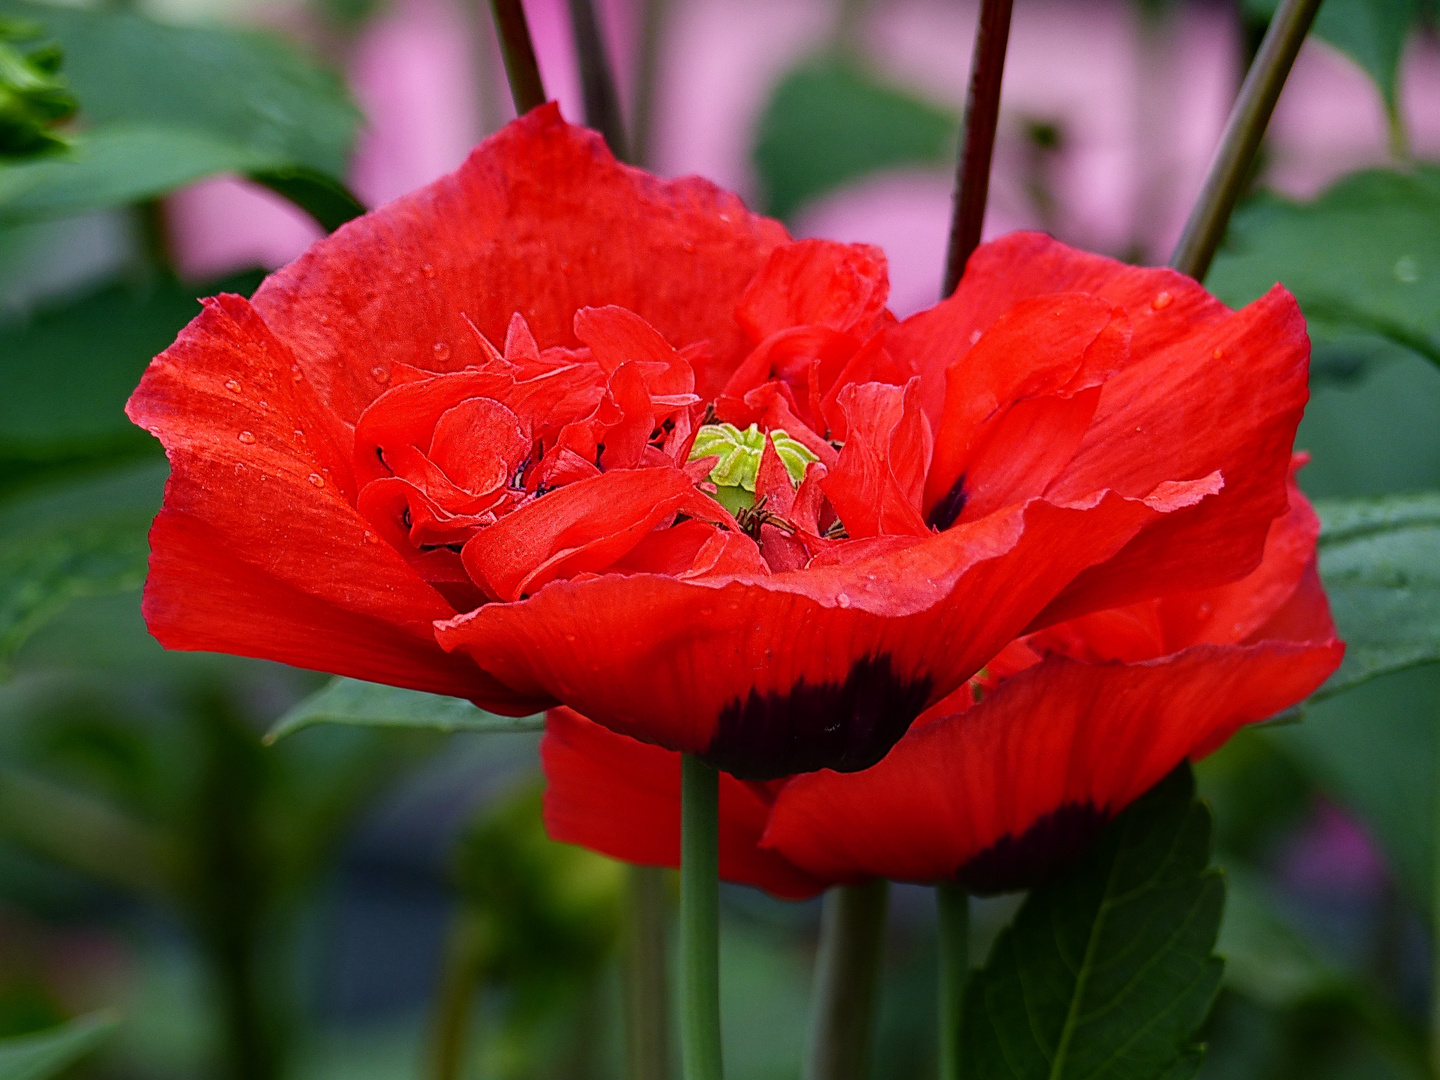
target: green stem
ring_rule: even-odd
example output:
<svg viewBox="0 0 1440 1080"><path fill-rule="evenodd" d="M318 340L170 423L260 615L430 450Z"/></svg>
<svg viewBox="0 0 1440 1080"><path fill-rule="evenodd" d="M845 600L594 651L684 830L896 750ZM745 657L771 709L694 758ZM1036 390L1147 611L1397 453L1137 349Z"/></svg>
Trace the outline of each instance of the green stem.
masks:
<svg viewBox="0 0 1440 1080"><path fill-rule="evenodd" d="M1428 1039L1432 1075L1440 1077L1440 785L1432 788L1432 859L1431 946L1432 976ZM1440 782L1440 744L1437 743L1435 765L1437 782Z"/></svg>
<svg viewBox="0 0 1440 1080"><path fill-rule="evenodd" d="M486 937L484 921L479 912L463 906L456 914L447 939L431 1034L432 1043L430 1076L435 1080L458 1080L464 1073L468 1056L475 1000L482 976Z"/></svg>
<svg viewBox="0 0 1440 1080"><path fill-rule="evenodd" d="M994 142L998 123L999 99L1014 0L982 0L964 116L950 236L942 295L947 298L956 290L969 258L979 243L987 198Z"/></svg>
<svg viewBox="0 0 1440 1080"><path fill-rule="evenodd" d="M1247 183L1252 162L1289 73L1322 0L1281 0L1243 83L1203 187L1170 260L1170 266L1202 283L1226 230L1233 208Z"/></svg>
<svg viewBox="0 0 1440 1080"><path fill-rule="evenodd" d="M961 1047L964 1003L969 974L969 896L960 886L944 883L936 887L939 929L939 1080L962 1080L964 1073Z"/></svg>
<svg viewBox="0 0 1440 1080"><path fill-rule="evenodd" d="M670 1073L666 938L668 909L663 868L631 865L628 869L628 887L626 981L627 1080L669 1080Z"/></svg>
<svg viewBox="0 0 1440 1080"><path fill-rule="evenodd" d="M683 1080L723 1080L719 1006L718 917L718 773L712 766L687 754L682 759L681 868L681 1023Z"/></svg>
<svg viewBox="0 0 1440 1080"><path fill-rule="evenodd" d="M888 882L881 878L862 885L832 888L825 897L812 1003L810 1035L804 1080L863 1080L868 1070L869 1052L880 971L888 889Z"/></svg>
<svg viewBox="0 0 1440 1080"><path fill-rule="evenodd" d="M514 103L518 115L523 115L547 101L523 6L521 0L491 0L491 7Z"/></svg>
<svg viewBox="0 0 1440 1080"><path fill-rule="evenodd" d="M568 0L573 35L580 68L586 125L601 132L614 155L621 160L627 160L627 146L619 98L609 60L605 49L592 0Z"/></svg>

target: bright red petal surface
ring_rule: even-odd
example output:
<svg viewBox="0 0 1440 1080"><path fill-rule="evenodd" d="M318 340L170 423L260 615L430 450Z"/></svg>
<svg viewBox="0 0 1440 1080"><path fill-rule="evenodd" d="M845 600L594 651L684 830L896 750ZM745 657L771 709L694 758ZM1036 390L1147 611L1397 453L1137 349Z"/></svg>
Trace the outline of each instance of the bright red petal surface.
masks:
<svg viewBox="0 0 1440 1080"><path fill-rule="evenodd" d="M1077 570L1107 558L1159 512L1146 504L1107 496L1088 507L1059 507L1039 501L923 539L888 538L872 559L769 577L683 581L646 574L554 582L517 604L489 605L436 627L442 645L465 655L521 695L561 699L607 727L671 749L700 754L742 778L770 778L827 766L854 769L873 765L925 706L947 694L999 651Z"/></svg>
<svg viewBox="0 0 1440 1080"><path fill-rule="evenodd" d="M598 134L566 124L553 103L537 109L483 142L458 171L337 230L260 286L253 303L294 355L327 404L350 423L383 388L393 362L448 372L483 359L466 317L491 341L502 341L515 311L523 314L541 347L577 344L571 321L580 308L616 304L638 314L677 347L708 339L717 358L714 370L700 373L701 394L714 395L748 347L733 315L737 301L772 249L788 239L779 223L749 213L738 198L694 177L666 182L615 162Z"/></svg>
<svg viewBox="0 0 1440 1080"><path fill-rule="evenodd" d="M173 471L151 535L152 554L143 607L151 632L169 648L223 651L478 700L503 708L521 708L525 701L468 663L458 663L435 644L431 624L455 613L440 594L420 580L396 550L378 538L347 500L354 497L349 455L307 380L292 368L291 356L244 299L228 296L207 301L203 312L149 368L126 409L132 420L162 439Z"/></svg>
<svg viewBox="0 0 1440 1080"><path fill-rule="evenodd" d="M545 827L553 839L584 846L630 863L676 867L680 856L680 754L619 735L563 707L547 713L546 732L540 747L547 783L544 804ZM770 799L763 789L721 773L719 795L719 869L722 879L755 886L783 899L805 899L820 893L826 885L757 845L768 817Z"/></svg>
<svg viewBox="0 0 1440 1080"><path fill-rule="evenodd" d="M843 881L875 875L920 883L955 878L984 893L1030 886L1079 854L1103 821L1143 793L1184 759L1212 749L1242 725L1271 715L1313 691L1338 664L1343 647L1333 641L1310 644L1271 641L1251 646L1202 645L1143 664L1088 664L1055 656L1015 676L965 712L915 728L878 766L854 775L822 772L796 778L779 793L763 844L821 879Z"/></svg>

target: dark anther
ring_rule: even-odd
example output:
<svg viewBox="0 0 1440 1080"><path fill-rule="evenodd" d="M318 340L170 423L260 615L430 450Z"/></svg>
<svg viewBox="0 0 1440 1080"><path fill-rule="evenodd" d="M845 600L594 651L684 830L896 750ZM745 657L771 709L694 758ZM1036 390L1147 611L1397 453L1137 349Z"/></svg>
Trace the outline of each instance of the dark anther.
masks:
<svg viewBox="0 0 1440 1080"><path fill-rule="evenodd" d="M714 402L707 403L707 404L700 426L703 426L715 423L717 418L716 408Z"/></svg>
<svg viewBox="0 0 1440 1080"><path fill-rule="evenodd" d="M603 470L601 459L605 449L605 444L602 442L597 444L595 462L597 469Z"/></svg>
<svg viewBox="0 0 1440 1080"><path fill-rule="evenodd" d="M948 492L939 499L931 510L927 523L936 530L944 531L953 526L960 516L968 500L968 494L964 489L965 475L961 474L956 480Z"/></svg>
<svg viewBox="0 0 1440 1080"><path fill-rule="evenodd" d="M378 460L382 467L388 471L393 472L388 465L384 457L383 448L377 445L375 452Z"/></svg>
<svg viewBox="0 0 1440 1080"><path fill-rule="evenodd" d="M769 495L761 497L753 508L743 508L734 516L742 531L758 542L760 538L760 533L762 525L771 525L793 535L798 528L791 522L765 508Z"/></svg>
<svg viewBox="0 0 1440 1080"><path fill-rule="evenodd" d="M848 534L842 521L837 518L825 531L823 535L825 539L840 540L849 539Z"/></svg>
<svg viewBox="0 0 1440 1080"><path fill-rule="evenodd" d="M412 526L412 518L410 510L408 506L402 510L401 519L403 526L408 529Z"/></svg>
<svg viewBox="0 0 1440 1080"><path fill-rule="evenodd" d="M463 548L463 543L450 543L448 544L426 544L418 545L418 549L422 552L428 552L443 549L449 550L459 554Z"/></svg>

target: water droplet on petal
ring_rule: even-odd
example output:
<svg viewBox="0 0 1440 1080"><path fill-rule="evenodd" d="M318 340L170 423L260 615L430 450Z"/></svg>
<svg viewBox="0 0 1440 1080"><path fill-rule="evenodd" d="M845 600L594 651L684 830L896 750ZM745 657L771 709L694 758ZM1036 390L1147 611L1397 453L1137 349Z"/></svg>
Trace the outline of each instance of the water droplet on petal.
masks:
<svg viewBox="0 0 1440 1080"><path fill-rule="evenodd" d="M303 441L305 438L305 432L301 429L295 429L294 434L297 440Z"/></svg>
<svg viewBox="0 0 1440 1080"><path fill-rule="evenodd" d="M389 369L382 365L377 365L371 368L372 377L378 382L382 384L388 382L391 376Z"/></svg>
<svg viewBox="0 0 1440 1080"><path fill-rule="evenodd" d="M241 443L248 445L256 443L256 438L253 433L247 430L239 432L238 438Z"/></svg>
<svg viewBox="0 0 1440 1080"><path fill-rule="evenodd" d="M1173 301L1173 297L1168 291L1162 291L1154 297L1151 304L1152 308L1157 311L1161 310L1169 306Z"/></svg>
<svg viewBox="0 0 1440 1080"><path fill-rule="evenodd" d="M303 377L303 374L298 364L291 364L291 373L292 381L297 382L301 381Z"/></svg>
<svg viewBox="0 0 1440 1080"><path fill-rule="evenodd" d="M246 466L242 463L236 462L234 469L236 475L243 474L246 470Z"/></svg>
<svg viewBox="0 0 1440 1080"><path fill-rule="evenodd" d="M565 637L568 642L573 642L577 640L577 636L573 633L566 632Z"/></svg>
<svg viewBox="0 0 1440 1080"><path fill-rule="evenodd" d="M839 593L836 598L837 604L842 608L848 608L852 602L846 593Z"/></svg>
<svg viewBox="0 0 1440 1080"><path fill-rule="evenodd" d="M310 483L317 488L323 488L325 485L325 481L323 477L317 473L310 473L308 479Z"/></svg>
<svg viewBox="0 0 1440 1080"><path fill-rule="evenodd" d="M436 271L432 264L426 262L422 267L422 272L427 279L433 279L436 275Z"/></svg>
<svg viewBox="0 0 1440 1080"><path fill-rule="evenodd" d="M268 410L270 406L269 405L268 401L262 399L258 403L259 407L263 410Z"/></svg>
<svg viewBox="0 0 1440 1080"><path fill-rule="evenodd" d="M1223 355L1223 351L1221 348L1217 348L1212 352L1212 357L1214 360L1218 360L1222 359Z"/></svg>
<svg viewBox="0 0 1440 1080"><path fill-rule="evenodd" d="M436 361L441 362L448 360L451 351L449 345L444 342L436 342L433 347L433 353Z"/></svg>
<svg viewBox="0 0 1440 1080"><path fill-rule="evenodd" d="M241 390L241 386L239 382L233 379L225 381L225 388L232 393L239 393Z"/></svg>

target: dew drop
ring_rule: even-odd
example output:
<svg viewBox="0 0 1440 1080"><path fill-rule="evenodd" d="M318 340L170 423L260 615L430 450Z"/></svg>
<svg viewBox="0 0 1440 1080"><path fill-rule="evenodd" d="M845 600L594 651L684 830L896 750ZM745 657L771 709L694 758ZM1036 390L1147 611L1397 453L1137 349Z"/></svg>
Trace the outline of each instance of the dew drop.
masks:
<svg viewBox="0 0 1440 1080"><path fill-rule="evenodd" d="M328 325L330 321L329 315L325 313L321 313L319 316L319 322L323 325Z"/></svg>
<svg viewBox="0 0 1440 1080"><path fill-rule="evenodd" d="M852 602L846 593L838 593L836 599L838 606L842 608L848 608Z"/></svg>
<svg viewBox="0 0 1440 1080"><path fill-rule="evenodd" d="M969 342L972 346L978 342L982 335L982 331L978 329L972 331L969 337Z"/></svg>
<svg viewBox="0 0 1440 1080"><path fill-rule="evenodd" d="M298 364L291 364L291 375L292 381L297 382L301 381L303 377L303 374Z"/></svg>
<svg viewBox="0 0 1440 1080"><path fill-rule="evenodd" d="M239 393L241 390L241 386L239 382L233 379L225 381L225 388L232 393Z"/></svg>
<svg viewBox="0 0 1440 1080"><path fill-rule="evenodd" d="M303 441L305 438L305 432L301 429L295 429L294 434L297 440Z"/></svg>
<svg viewBox="0 0 1440 1080"><path fill-rule="evenodd" d="M374 542L376 538L372 532L366 531L363 536L364 542L368 543L370 542Z"/></svg>
<svg viewBox="0 0 1440 1080"><path fill-rule="evenodd" d="M317 473L312 473L307 477L310 483L317 488L324 488L325 484L325 481L323 477Z"/></svg>
<svg viewBox="0 0 1440 1080"><path fill-rule="evenodd" d="M268 410L270 407L268 401L262 399L258 403L259 407L263 410Z"/></svg>
<svg viewBox="0 0 1440 1080"><path fill-rule="evenodd" d="M240 475L247 471L244 463L237 462L234 468L235 475Z"/></svg>
<svg viewBox="0 0 1440 1080"><path fill-rule="evenodd" d="M256 438L253 433L247 430L239 432L238 438L241 443L248 445L254 444L256 442Z"/></svg>
<svg viewBox="0 0 1440 1080"><path fill-rule="evenodd" d="M439 362L444 362L449 359L451 351L449 345L444 342L436 342L433 347L433 352L435 359Z"/></svg>
<svg viewBox="0 0 1440 1080"><path fill-rule="evenodd" d="M1220 348L1216 348L1212 354L1212 359L1217 360L1222 359L1223 355L1223 350Z"/></svg>
<svg viewBox="0 0 1440 1080"><path fill-rule="evenodd" d="M432 264L426 262L422 267L422 272L427 279L433 279L436 275L436 271Z"/></svg>
<svg viewBox="0 0 1440 1080"><path fill-rule="evenodd" d="M372 377L378 382L382 384L388 382L391 376L389 369L381 365L377 365L371 368Z"/></svg>
<svg viewBox="0 0 1440 1080"><path fill-rule="evenodd" d="M1151 304L1153 309L1159 311L1169 306L1173 301L1173 297L1168 291L1163 291L1156 295Z"/></svg>
<svg viewBox="0 0 1440 1080"><path fill-rule="evenodd" d="M566 640L570 642L574 642L577 640L577 636L573 633L566 632L565 636Z"/></svg>

